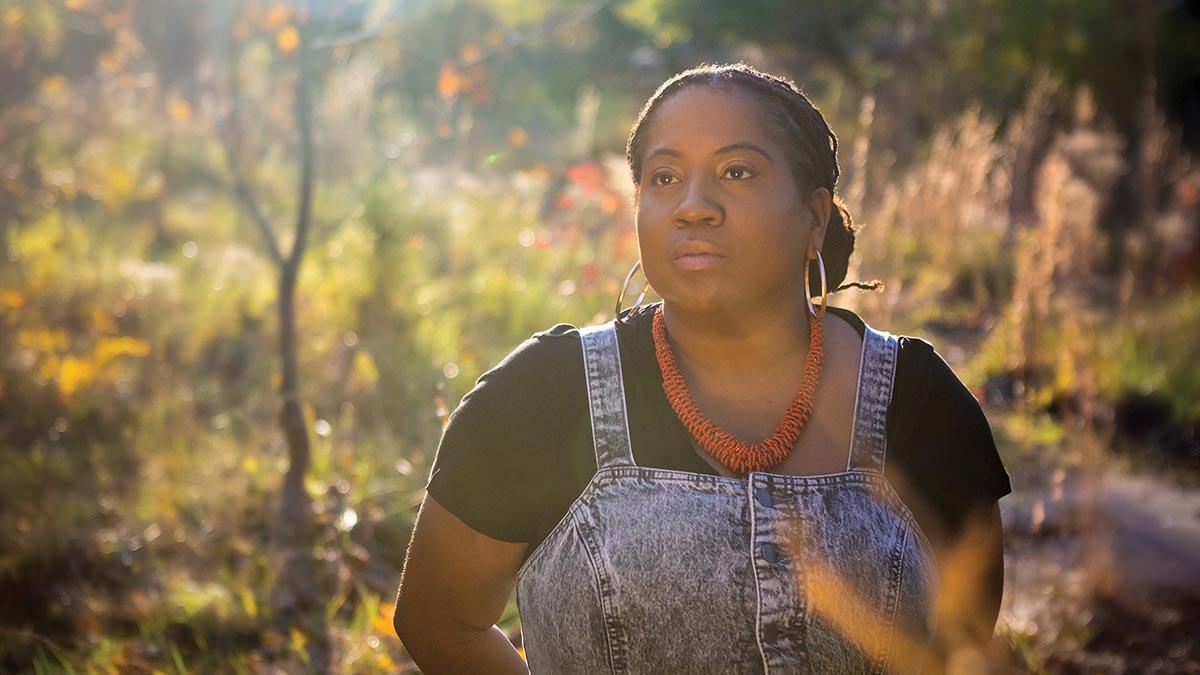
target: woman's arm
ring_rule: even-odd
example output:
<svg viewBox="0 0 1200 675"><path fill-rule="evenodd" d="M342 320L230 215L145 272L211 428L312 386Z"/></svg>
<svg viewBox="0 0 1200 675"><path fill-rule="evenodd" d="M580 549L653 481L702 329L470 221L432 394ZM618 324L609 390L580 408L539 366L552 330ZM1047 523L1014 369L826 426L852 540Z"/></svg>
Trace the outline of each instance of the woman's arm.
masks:
<svg viewBox="0 0 1200 675"><path fill-rule="evenodd" d="M984 541L985 553L984 596L980 614L980 635L985 644L991 642L1002 602L1004 582L1004 558L1003 525L999 504L994 504L988 519Z"/></svg>
<svg viewBox="0 0 1200 675"><path fill-rule="evenodd" d="M1004 566L1003 526L999 505L994 503L989 509L977 511L969 515L961 534L948 544L939 555L940 583L937 636L941 659L952 659L954 653L964 650L975 653L972 658L986 659L990 652L990 646L1003 596Z"/></svg>
<svg viewBox="0 0 1200 675"><path fill-rule="evenodd" d="M426 674L455 673L522 674L529 672L522 658L494 623L500 618L513 588L527 544L503 542L483 535L471 528L427 494L418 514L401 579L394 621L395 630L418 667Z"/></svg>

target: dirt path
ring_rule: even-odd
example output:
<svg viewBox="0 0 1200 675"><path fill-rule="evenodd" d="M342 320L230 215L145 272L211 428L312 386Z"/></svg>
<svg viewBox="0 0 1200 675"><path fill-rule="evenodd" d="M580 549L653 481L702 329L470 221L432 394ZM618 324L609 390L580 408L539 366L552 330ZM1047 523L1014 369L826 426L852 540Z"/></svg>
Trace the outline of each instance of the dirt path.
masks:
<svg viewBox="0 0 1200 675"><path fill-rule="evenodd" d="M1180 487L1161 477L1131 474L1116 466L1078 463L1059 469L1019 467L1015 473L1031 480L1003 503L1007 534L1006 597L999 623L1015 650L1049 673L1200 673L1200 489Z"/></svg>
<svg viewBox="0 0 1200 675"><path fill-rule="evenodd" d="M1200 597L1200 490L1181 488L1152 477L1113 473L1106 476L1100 493L1095 499L1099 514L1106 520L1111 537L1110 545L1114 567L1121 572L1115 579L1125 593L1136 594L1166 592Z"/></svg>

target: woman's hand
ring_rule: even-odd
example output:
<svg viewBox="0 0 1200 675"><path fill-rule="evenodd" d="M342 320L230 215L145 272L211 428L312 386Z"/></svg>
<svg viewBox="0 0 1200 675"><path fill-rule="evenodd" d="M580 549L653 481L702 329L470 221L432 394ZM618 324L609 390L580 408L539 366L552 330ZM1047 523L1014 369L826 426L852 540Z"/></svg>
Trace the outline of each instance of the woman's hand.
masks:
<svg viewBox="0 0 1200 675"><path fill-rule="evenodd" d="M415 663L427 675L442 673L528 673L528 667L508 640L494 624L500 617L510 596L527 544L503 542L480 534L443 507L427 494L418 514L402 575L394 621L395 630Z"/></svg>

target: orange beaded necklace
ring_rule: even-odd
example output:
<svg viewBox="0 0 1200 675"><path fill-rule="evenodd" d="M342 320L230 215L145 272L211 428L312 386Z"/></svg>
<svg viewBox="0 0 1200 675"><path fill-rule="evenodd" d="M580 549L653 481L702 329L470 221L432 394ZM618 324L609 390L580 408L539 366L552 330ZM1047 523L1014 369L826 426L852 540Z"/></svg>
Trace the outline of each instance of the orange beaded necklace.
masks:
<svg viewBox="0 0 1200 675"><path fill-rule="evenodd" d="M823 334L821 320L809 317L810 344L802 383L775 432L768 438L754 445L743 442L715 424L701 412L690 395L667 339L661 304L653 315L652 332L657 360L663 375L663 386L666 397L675 413L700 446L724 465L740 473L763 470L778 464L786 458L810 418L813 408L813 399L823 363Z"/></svg>

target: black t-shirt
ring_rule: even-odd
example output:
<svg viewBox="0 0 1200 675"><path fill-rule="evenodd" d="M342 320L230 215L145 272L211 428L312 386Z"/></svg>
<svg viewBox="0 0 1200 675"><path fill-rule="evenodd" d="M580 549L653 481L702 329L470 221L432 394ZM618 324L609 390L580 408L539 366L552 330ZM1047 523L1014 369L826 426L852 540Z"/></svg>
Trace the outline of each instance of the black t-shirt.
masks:
<svg viewBox="0 0 1200 675"><path fill-rule="evenodd" d="M451 415L440 442L426 489L436 501L474 529L494 539L517 543L528 542L527 557L557 524L596 472L581 341L573 326L560 324L527 339L478 380ZM996 450L989 424L977 401L928 342L901 335L892 398L887 415L886 475L925 533L935 541L956 536L969 510L988 507L1011 491L1009 478ZM628 314L627 322L618 322L618 342L625 387L630 438L635 459L640 466L718 475L694 450L688 433L666 400L651 334L652 315L657 303ZM866 329L861 318L848 310L832 307L828 310L847 320L862 335Z"/></svg>

